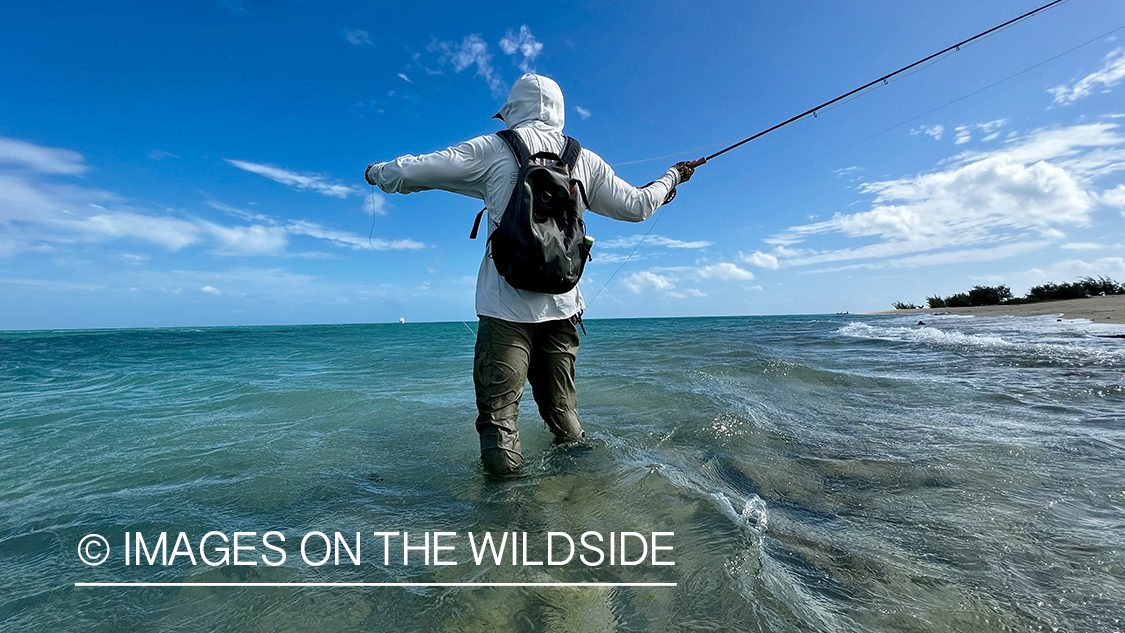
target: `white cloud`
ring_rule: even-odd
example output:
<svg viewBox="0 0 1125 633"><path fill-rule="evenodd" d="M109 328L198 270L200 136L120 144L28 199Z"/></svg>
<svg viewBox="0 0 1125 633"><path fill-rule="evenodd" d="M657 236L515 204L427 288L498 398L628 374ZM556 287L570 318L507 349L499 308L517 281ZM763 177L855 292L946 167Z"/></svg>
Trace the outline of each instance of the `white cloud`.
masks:
<svg viewBox="0 0 1125 633"><path fill-rule="evenodd" d="M453 42L434 42L430 44L429 50L441 53L441 62L451 64L455 72L459 73L475 64L477 68L476 75L482 77L489 86L494 95L501 96L504 92L504 85L502 80L491 65L492 55L488 51L488 45L477 33L465 37L460 45Z"/></svg>
<svg viewBox="0 0 1125 633"><path fill-rule="evenodd" d="M1125 185L1119 185L1116 187L1106 191L1101 194L1100 199L1104 205L1125 209Z"/></svg>
<svg viewBox="0 0 1125 633"><path fill-rule="evenodd" d="M365 196L364 203L364 211L369 215L378 215L383 216L387 215L387 202L385 196L377 192L372 188L370 194Z"/></svg>
<svg viewBox="0 0 1125 633"><path fill-rule="evenodd" d="M595 251L591 264L606 264L619 263L627 261L635 262L648 259L648 257L638 254L633 254L631 259L627 253L616 253L600 251Z"/></svg>
<svg viewBox="0 0 1125 633"><path fill-rule="evenodd" d="M385 251L417 250L426 248L425 244L408 239L388 240L377 238L370 239L357 235L324 227L318 224L301 220L291 222L285 227L290 234L304 235L329 241L339 246L349 247L353 249L363 249Z"/></svg>
<svg viewBox="0 0 1125 633"><path fill-rule="evenodd" d="M669 248L688 249L699 249L711 246L712 242L702 241L682 241L658 235L650 235L646 237L642 235L635 235L627 237L612 239L596 243L597 247L608 249L630 249L635 247L643 240L644 245L651 246L661 246Z"/></svg>
<svg viewBox="0 0 1125 633"><path fill-rule="evenodd" d="M1070 103L1089 95L1099 88L1107 89L1119 83L1125 76L1125 48L1116 48L1104 57L1105 63L1101 69L1084 77L1072 86L1064 84L1051 88L1048 92L1054 95L1054 103Z"/></svg>
<svg viewBox="0 0 1125 633"><path fill-rule="evenodd" d="M208 206L247 221L272 222L268 216L238 208L224 203L213 198L205 192L201 192L205 197L204 203Z"/></svg>
<svg viewBox="0 0 1125 633"><path fill-rule="evenodd" d="M739 252L739 261L763 268L776 269L779 267L778 257L760 251L756 251L748 255Z"/></svg>
<svg viewBox="0 0 1125 633"><path fill-rule="evenodd" d="M764 240L779 246L770 253L782 267L865 259L890 260L884 265L915 266L964 261L987 261L1027 252L1066 237L1058 228L1091 225L1091 211L1097 201L1109 203L1117 194L1097 194L1093 180L1125 167L1125 155L1114 146L1125 142L1116 132L1116 124L1098 123L1051 130L1038 130L991 152L965 152L947 160L938 171L905 178L863 184L860 191L875 197L869 210L849 214L837 213L829 220L792 227ZM825 250L786 248L818 236L831 235L868 243ZM1007 122L1003 119L972 127L993 133ZM767 257L740 254L740 262L770 263ZM863 264L862 267L880 267L885 264Z"/></svg>
<svg viewBox="0 0 1125 633"><path fill-rule="evenodd" d="M209 285L201 287L199 291L209 294L217 296L221 295L222 293L221 291Z"/></svg>
<svg viewBox="0 0 1125 633"><path fill-rule="evenodd" d="M701 297L707 296L705 292L697 288L690 288L682 292L670 292L676 288L676 282L688 280L701 281L747 281L755 279L752 273L732 263L726 262L696 267L674 267L656 268L634 273L622 281L626 288L635 293L640 293L646 290L654 290L666 293L673 298L684 298L688 296Z"/></svg>
<svg viewBox="0 0 1125 633"><path fill-rule="evenodd" d="M347 32L345 36L346 40L351 44L356 46L373 44L369 37L369 33L364 30L353 30Z"/></svg>
<svg viewBox="0 0 1125 633"><path fill-rule="evenodd" d="M635 293L639 293L647 289L652 289L660 291L672 289L676 286L669 279L662 275L655 274L649 271L641 271L633 274L623 280L623 284L630 290Z"/></svg>
<svg viewBox="0 0 1125 633"><path fill-rule="evenodd" d="M287 231L282 227L257 225L247 226L224 227L210 222L200 220L199 225L216 239L220 245L214 253L221 255L237 255L242 256L265 255L274 255L283 252L287 244Z"/></svg>
<svg viewBox="0 0 1125 633"><path fill-rule="evenodd" d="M940 140L944 131L944 126L939 124L931 126L922 126L916 129L912 129L910 133L911 135L924 134L932 136L936 140Z"/></svg>
<svg viewBox="0 0 1125 633"><path fill-rule="evenodd" d="M78 153L71 150L41 146L11 138L0 137L0 166L14 166L42 174L78 175L86 172L88 168L83 162L82 156Z"/></svg>
<svg viewBox="0 0 1125 633"><path fill-rule="evenodd" d="M169 250L176 251L196 243L199 239L200 229L194 223L174 218L153 216L124 212L97 214L84 219L57 223L64 228L72 230L80 230L90 235L109 237L137 238L163 246Z"/></svg>
<svg viewBox="0 0 1125 633"><path fill-rule="evenodd" d="M322 175L313 173L309 174L302 174L277 167L239 160L223 159L228 163L242 170L257 174L286 185L299 189L308 190L324 195L343 199L352 195L362 195L363 190L356 186L342 184L338 182L330 182Z"/></svg>
<svg viewBox="0 0 1125 633"><path fill-rule="evenodd" d="M76 176L75 164L84 168L81 156L69 151L44 148L20 141L0 144L19 160L15 169L0 170L0 257L9 257L24 252L55 252L72 244L121 239L139 240L172 251L194 246L211 246L213 254L227 256L283 255L291 235L299 235L322 239L344 248L382 250L411 250L425 248L424 244L408 239L368 241L360 236L324 228L314 223L297 221L286 224L263 214L233 207L204 194L206 205L245 220L247 225L228 226L188 215L177 217L137 208L115 193L58 182L54 175ZM315 177L285 172L297 180L292 183L319 191L334 186ZM364 203L370 212L383 213L383 197L376 194L373 202ZM131 255L125 258L137 262L148 255Z"/></svg>
<svg viewBox="0 0 1125 633"><path fill-rule="evenodd" d="M179 159L180 157L174 154L162 150L156 149L152 149L147 155L148 158L156 160L160 160L166 158L172 158Z"/></svg>
<svg viewBox="0 0 1125 633"><path fill-rule="evenodd" d="M1049 281L1057 283L1062 280L1074 280L1084 277L1097 277L1104 276L1121 280L1125 275L1125 258L1119 257L1108 257L1099 259L1089 263L1083 260L1064 260L1056 262L1045 269L1036 268L1029 271L1029 274L1044 281Z"/></svg>
<svg viewBox="0 0 1125 633"><path fill-rule="evenodd" d="M408 83L413 83L408 76L404 73L398 73L397 76L402 79Z"/></svg>
<svg viewBox="0 0 1125 633"><path fill-rule="evenodd" d="M1106 248L1106 246L1101 244L1090 242L1078 242L1074 243L1068 243L1060 245L1060 249L1071 250L1100 250Z"/></svg>
<svg viewBox="0 0 1125 633"><path fill-rule="evenodd" d="M972 140L972 132L978 131L986 135L982 141L988 141L995 140L999 135L999 129L1008 123L1008 118L1004 118L987 122L961 126L955 128L956 135L955 140L956 145L964 144Z"/></svg>
<svg viewBox="0 0 1125 633"><path fill-rule="evenodd" d="M696 269L693 274L700 279L717 279L726 281L737 280L753 280L754 276L751 272L740 267L735 264L726 262L704 266Z"/></svg>
<svg viewBox="0 0 1125 633"><path fill-rule="evenodd" d="M500 46L503 52L508 55L518 55L522 57L518 67L525 73L534 71L530 65L542 50L543 44L537 41L526 25L522 25L517 36L510 28L500 42Z"/></svg>
<svg viewBox="0 0 1125 633"><path fill-rule="evenodd" d="M579 106L576 106L575 109L579 115L582 120L588 120L593 114L588 110Z"/></svg>

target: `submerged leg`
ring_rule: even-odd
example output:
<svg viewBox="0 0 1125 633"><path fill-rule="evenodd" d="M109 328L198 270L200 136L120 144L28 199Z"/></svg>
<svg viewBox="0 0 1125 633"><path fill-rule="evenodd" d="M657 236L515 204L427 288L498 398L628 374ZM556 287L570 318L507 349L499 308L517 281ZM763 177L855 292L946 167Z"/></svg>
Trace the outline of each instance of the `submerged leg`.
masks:
<svg viewBox="0 0 1125 633"><path fill-rule="evenodd" d="M535 335L528 376L540 414L554 434L557 441L564 442L584 436L577 412L577 398L574 380L575 363L579 342L576 326L569 320L558 320L535 324Z"/></svg>
<svg viewBox="0 0 1125 633"><path fill-rule="evenodd" d="M529 366L531 345L530 328L526 325L482 316L479 323L474 360L474 379L478 412L476 427L480 437L481 459L488 470L503 474L517 470L522 463L521 447L516 420Z"/></svg>

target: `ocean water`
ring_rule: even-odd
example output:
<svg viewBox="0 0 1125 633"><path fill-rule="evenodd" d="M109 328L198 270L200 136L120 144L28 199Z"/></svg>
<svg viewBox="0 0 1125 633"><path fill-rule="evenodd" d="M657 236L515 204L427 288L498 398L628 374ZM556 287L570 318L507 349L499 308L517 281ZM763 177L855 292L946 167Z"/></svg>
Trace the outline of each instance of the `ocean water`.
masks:
<svg viewBox="0 0 1125 633"><path fill-rule="evenodd" d="M556 447L527 392L520 421L526 464L518 478L490 478L478 466L471 367L473 339L462 323L0 333L0 631L1125 631L1125 338L1125 327L1037 318L913 317L803 316L589 321L579 357L577 383L586 440ZM667 565L530 565L472 561L466 534L527 533L530 561L544 560L544 536L549 532L665 533ZM201 536L255 531L246 554L257 566L192 564L183 553L169 564L124 564L124 535L141 532L148 548L160 533L183 534L198 557ZM414 544L427 532L453 532L447 566L426 565L416 550L407 566L393 545L386 565L377 531L408 532ZM299 539L313 531L361 538L362 563L308 565L298 553ZM614 586L221 586L75 586L87 583L620 583ZM82 563L79 543L88 534L104 535L112 553L98 567ZM266 566L261 535L274 529L285 535L286 563ZM329 550L313 540L313 563Z"/></svg>

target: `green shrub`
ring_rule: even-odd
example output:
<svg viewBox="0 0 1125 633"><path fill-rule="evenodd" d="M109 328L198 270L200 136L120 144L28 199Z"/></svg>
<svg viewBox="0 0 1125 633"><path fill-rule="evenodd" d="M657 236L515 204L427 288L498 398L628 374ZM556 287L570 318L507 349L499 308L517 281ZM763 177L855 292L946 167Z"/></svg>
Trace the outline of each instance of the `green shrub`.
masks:
<svg viewBox="0 0 1125 633"><path fill-rule="evenodd" d="M910 303L906 303L897 301L892 304L896 310L918 309L920 307Z"/></svg>
<svg viewBox="0 0 1125 633"><path fill-rule="evenodd" d="M972 305L969 295L966 293L957 293L946 298L945 300L946 306L951 308L956 307L968 307Z"/></svg>
<svg viewBox="0 0 1125 633"><path fill-rule="evenodd" d="M943 308L947 307L945 300L939 296L935 295L927 298L927 304L929 308Z"/></svg>
<svg viewBox="0 0 1125 633"><path fill-rule="evenodd" d="M1032 287L1027 296L1030 298L1042 300L1060 300L1082 298L1088 294L1086 287L1080 282L1059 284L1049 283Z"/></svg>
<svg viewBox="0 0 1125 633"><path fill-rule="evenodd" d="M1012 294L1009 288L1003 285L994 287L976 285L970 290L968 294L970 305L977 306L998 305L1003 301L1011 298Z"/></svg>
<svg viewBox="0 0 1125 633"><path fill-rule="evenodd" d="M1096 279L1088 277L1083 277L1080 282L1091 296L1103 294L1108 295L1125 294L1125 284L1119 283L1112 279L1104 277L1100 277Z"/></svg>

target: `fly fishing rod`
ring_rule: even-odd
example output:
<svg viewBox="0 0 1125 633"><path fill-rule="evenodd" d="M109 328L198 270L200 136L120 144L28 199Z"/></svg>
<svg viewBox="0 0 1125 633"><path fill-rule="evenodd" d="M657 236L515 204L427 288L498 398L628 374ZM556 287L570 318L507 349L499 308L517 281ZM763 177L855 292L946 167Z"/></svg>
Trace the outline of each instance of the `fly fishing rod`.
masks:
<svg viewBox="0 0 1125 633"><path fill-rule="evenodd" d="M714 153L696 160L688 161L688 165L694 168L760 137L812 115L815 119L818 112L881 83L885 85L894 77L953 51L959 51L961 47L1022 21L1062 3L1068 0L1054 0L1033 10L975 35L876 79L770 127Z"/></svg>
<svg viewBox="0 0 1125 633"><path fill-rule="evenodd" d="M885 85L893 78L910 70L937 59L950 52L957 51L962 47L1049 9L1068 0L1054 0L1035 9L975 35L874 80L768 128L705 157L687 162L688 167L696 168L721 155L769 133L812 115L816 117L817 112L852 97L858 96L864 91L881 83ZM663 213L661 208L661 215L658 215L649 230L635 246L631 252L587 304L592 304L630 260L654 228ZM645 159L621 164L631 164L655 159Z"/></svg>

